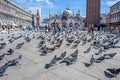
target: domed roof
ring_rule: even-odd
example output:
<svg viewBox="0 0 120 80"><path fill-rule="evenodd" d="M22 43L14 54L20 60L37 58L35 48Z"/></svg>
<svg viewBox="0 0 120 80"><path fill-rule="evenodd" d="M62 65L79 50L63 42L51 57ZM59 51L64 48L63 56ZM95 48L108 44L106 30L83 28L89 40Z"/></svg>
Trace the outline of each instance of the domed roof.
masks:
<svg viewBox="0 0 120 80"><path fill-rule="evenodd" d="M76 17L77 17L81 18L82 16L81 12L80 11L79 9L77 13L76 12Z"/></svg>
<svg viewBox="0 0 120 80"><path fill-rule="evenodd" d="M82 16L81 12L80 11L79 9L77 13L75 14L77 15L81 15Z"/></svg>
<svg viewBox="0 0 120 80"><path fill-rule="evenodd" d="M73 15L72 11L68 8L66 8L66 9L63 13L63 15L69 16L73 16Z"/></svg>
<svg viewBox="0 0 120 80"><path fill-rule="evenodd" d="M60 12L58 12L57 15L58 16L62 15L62 13Z"/></svg>

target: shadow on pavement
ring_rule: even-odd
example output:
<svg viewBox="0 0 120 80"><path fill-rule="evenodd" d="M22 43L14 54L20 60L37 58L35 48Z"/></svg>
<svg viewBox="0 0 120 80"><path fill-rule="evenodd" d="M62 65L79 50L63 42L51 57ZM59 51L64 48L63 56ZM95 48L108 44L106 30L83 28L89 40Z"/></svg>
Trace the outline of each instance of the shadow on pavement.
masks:
<svg viewBox="0 0 120 80"><path fill-rule="evenodd" d="M105 76L108 78L113 78L114 76L109 73L105 71L104 72Z"/></svg>

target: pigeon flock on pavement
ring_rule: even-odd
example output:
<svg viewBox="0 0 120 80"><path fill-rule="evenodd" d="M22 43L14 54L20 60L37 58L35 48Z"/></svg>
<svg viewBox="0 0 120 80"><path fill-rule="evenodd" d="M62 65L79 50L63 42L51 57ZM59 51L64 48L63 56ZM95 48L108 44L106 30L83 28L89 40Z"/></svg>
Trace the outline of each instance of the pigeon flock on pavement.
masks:
<svg viewBox="0 0 120 80"><path fill-rule="evenodd" d="M12 34L8 36L7 37L7 41L2 37L0 35L0 51L5 49L8 44L13 45L14 43L15 40L20 40L18 39L22 38L25 40L22 42L20 42L16 45L14 45L15 47L15 49L8 49L8 51L3 53L0 53L0 63L5 57L6 56L10 56L15 54L15 50L22 49L22 48L26 43L30 43L31 40L35 39L39 40L37 47L39 50L39 56L44 57L49 56L47 55L52 54L52 52L56 51L61 48L60 47L64 45L64 46L68 48L73 49L73 53L72 51L68 56L68 53L65 49L61 54L59 57L57 54L51 59L49 63L45 63L45 69L49 69L50 68L55 66L53 65L60 64L66 64L66 66L73 65L77 62L78 58L79 55L83 54L87 55L91 53L92 50L96 50L97 51L93 54L91 56L88 65L89 63L89 67L92 66L96 66L93 64L99 64L106 60L113 59L118 54L120 54L116 51L112 53L107 53L108 50L118 48L119 50L120 46L120 35L112 34L102 33L98 33L90 34L86 32L78 31L75 32L72 32L68 34L62 33L58 33L54 35L52 33L44 34L32 32L26 32L20 33L20 32L16 34ZM0 76L4 76L6 71L9 67L16 66L21 60L23 56L21 55L20 55L15 58L15 59L7 61L4 65L0 67ZM113 76L113 77L117 77L117 76L120 72L120 68L115 67L111 68L108 67L108 68L104 70ZM86 45L90 45L87 47L85 47L85 51L81 52L78 46L84 46ZM50 46L47 45L49 44ZM97 56L99 57L96 57Z"/></svg>

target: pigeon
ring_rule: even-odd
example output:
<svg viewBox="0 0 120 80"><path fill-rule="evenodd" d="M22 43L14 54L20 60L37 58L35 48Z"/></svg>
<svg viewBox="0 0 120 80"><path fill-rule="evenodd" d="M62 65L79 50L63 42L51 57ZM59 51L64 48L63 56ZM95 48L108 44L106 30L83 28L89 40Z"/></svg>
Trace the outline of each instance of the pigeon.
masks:
<svg viewBox="0 0 120 80"><path fill-rule="evenodd" d="M35 34L33 34L32 38L35 38Z"/></svg>
<svg viewBox="0 0 120 80"><path fill-rule="evenodd" d="M58 60L56 54L49 64L46 64L45 68L48 69L50 67L51 67L56 64L57 60Z"/></svg>
<svg viewBox="0 0 120 80"><path fill-rule="evenodd" d="M77 44L73 44L72 47L73 49L77 47L79 45Z"/></svg>
<svg viewBox="0 0 120 80"><path fill-rule="evenodd" d="M30 42L31 41L30 37L26 36L28 37L25 37L26 42Z"/></svg>
<svg viewBox="0 0 120 80"><path fill-rule="evenodd" d="M105 50L101 50L103 49L101 48L97 51L99 52L94 54L99 55L101 53L103 53L101 52Z"/></svg>
<svg viewBox="0 0 120 80"><path fill-rule="evenodd" d="M56 64L57 60L58 60L56 54L53 59L52 59L50 64L52 65Z"/></svg>
<svg viewBox="0 0 120 80"><path fill-rule="evenodd" d="M40 39L40 36L39 36L35 39Z"/></svg>
<svg viewBox="0 0 120 80"><path fill-rule="evenodd" d="M14 38L11 38L8 40L11 44L14 40Z"/></svg>
<svg viewBox="0 0 120 80"><path fill-rule="evenodd" d="M47 52L50 53L54 51L55 51L56 47L56 46L51 47L53 48L47 48Z"/></svg>
<svg viewBox="0 0 120 80"><path fill-rule="evenodd" d="M114 42L115 45L119 43L120 41L119 39L115 41Z"/></svg>
<svg viewBox="0 0 120 80"><path fill-rule="evenodd" d="M86 40L84 41L83 39L82 44L83 47L86 43Z"/></svg>
<svg viewBox="0 0 120 80"><path fill-rule="evenodd" d="M109 53L111 54L106 54L104 55L106 59L110 59L114 57L117 53Z"/></svg>
<svg viewBox="0 0 120 80"><path fill-rule="evenodd" d="M14 36L14 34L11 35Z"/></svg>
<svg viewBox="0 0 120 80"><path fill-rule="evenodd" d="M45 44L45 41L43 40L38 44L40 45Z"/></svg>
<svg viewBox="0 0 120 80"><path fill-rule="evenodd" d="M103 61L104 59L105 61L105 56L104 55L100 57L96 59L95 58L95 62L99 63Z"/></svg>
<svg viewBox="0 0 120 80"><path fill-rule="evenodd" d="M71 44L72 43L67 43L66 46L70 46Z"/></svg>
<svg viewBox="0 0 120 80"><path fill-rule="evenodd" d="M17 44L16 49L20 49L24 44L24 42Z"/></svg>
<svg viewBox="0 0 120 80"><path fill-rule="evenodd" d="M38 48L41 50L45 50L46 49L46 45L42 45Z"/></svg>
<svg viewBox="0 0 120 80"><path fill-rule="evenodd" d="M76 57L78 54L78 50L77 48L74 52L75 53L73 53L69 56Z"/></svg>
<svg viewBox="0 0 120 80"><path fill-rule="evenodd" d="M6 46L6 42L2 43L0 43L1 46Z"/></svg>
<svg viewBox="0 0 120 80"><path fill-rule="evenodd" d="M8 64L4 64L6 65L0 67L0 76L4 76L4 74L6 71L8 67Z"/></svg>
<svg viewBox="0 0 120 80"><path fill-rule="evenodd" d="M59 43L54 46L57 48L59 48L60 47L62 43Z"/></svg>
<svg viewBox="0 0 120 80"><path fill-rule="evenodd" d="M104 45L103 48L105 50L107 50L111 48L111 46L109 45Z"/></svg>
<svg viewBox="0 0 120 80"><path fill-rule="evenodd" d="M77 56L74 56L76 57L72 57L70 60L70 63L68 64L72 64L76 62L77 60Z"/></svg>
<svg viewBox="0 0 120 80"><path fill-rule="evenodd" d="M49 38L45 39L49 42L51 41L51 37L47 37Z"/></svg>
<svg viewBox="0 0 120 80"><path fill-rule="evenodd" d="M4 39L5 38L1 38L0 41L3 41Z"/></svg>
<svg viewBox="0 0 120 80"><path fill-rule="evenodd" d="M106 70L113 74L114 78L115 77L120 73L120 68L116 69L115 68L111 69L109 68Z"/></svg>
<svg viewBox="0 0 120 80"><path fill-rule="evenodd" d="M89 53L91 49L91 47L90 47L85 51L83 52L85 53Z"/></svg>
<svg viewBox="0 0 120 80"><path fill-rule="evenodd" d="M79 44L80 42L80 40L77 40L73 43Z"/></svg>
<svg viewBox="0 0 120 80"><path fill-rule="evenodd" d="M69 56L65 58L59 63L66 63L66 65L69 64L70 60L70 56Z"/></svg>
<svg viewBox="0 0 120 80"><path fill-rule="evenodd" d="M10 36L6 36L9 38L10 38Z"/></svg>
<svg viewBox="0 0 120 80"><path fill-rule="evenodd" d="M5 54L1 54L3 55L0 55L0 61L4 58Z"/></svg>
<svg viewBox="0 0 120 80"><path fill-rule="evenodd" d="M77 56L73 57L74 56L69 56L65 58L64 57L64 61L63 59L60 63L66 63L67 66L72 64L76 62L77 60Z"/></svg>
<svg viewBox="0 0 120 80"><path fill-rule="evenodd" d="M66 65L70 65L76 62L78 55L77 57L78 53L78 49L73 52L75 53L73 53L69 56L63 59L60 63L66 63Z"/></svg>
<svg viewBox="0 0 120 80"><path fill-rule="evenodd" d="M10 61L7 62L8 66L14 66L18 64L20 63L18 62L22 59L22 55L19 55L19 57Z"/></svg>
<svg viewBox="0 0 120 80"><path fill-rule="evenodd" d="M40 55L41 56L45 56L47 53L47 49L45 49L45 51L44 49Z"/></svg>
<svg viewBox="0 0 120 80"><path fill-rule="evenodd" d="M71 43L75 40L69 39L67 39L68 44L69 43Z"/></svg>
<svg viewBox="0 0 120 80"><path fill-rule="evenodd" d="M66 56L66 51L64 51L60 56L58 59L61 60Z"/></svg>
<svg viewBox="0 0 120 80"><path fill-rule="evenodd" d="M93 54L90 60L90 65L93 65L95 61Z"/></svg>
<svg viewBox="0 0 120 80"><path fill-rule="evenodd" d="M4 55L11 55L15 52L14 51L13 49L10 49L6 52L9 52Z"/></svg>
<svg viewBox="0 0 120 80"><path fill-rule="evenodd" d="M2 45L0 45L0 50L4 49L4 46Z"/></svg>

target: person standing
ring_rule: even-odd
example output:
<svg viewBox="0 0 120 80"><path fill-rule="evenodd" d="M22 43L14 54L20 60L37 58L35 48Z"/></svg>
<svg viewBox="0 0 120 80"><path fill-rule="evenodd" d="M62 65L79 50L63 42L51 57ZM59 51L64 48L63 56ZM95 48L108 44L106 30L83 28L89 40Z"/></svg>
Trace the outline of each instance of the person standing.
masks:
<svg viewBox="0 0 120 80"><path fill-rule="evenodd" d="M45 35L47 33L47 29L48 29L46 24L45 27Z"/></svg>
<svg viewBox="0 0 120 80"><path fill-rule="evenodd" d="M62 32L63 31L62 26L61 20L59 23L59 32Z"/></svg>
<svg viewBox="0 0 120 80"><path fill-rule="evenodd" d="M10 26L8 24L8 34L10 34Z"/></svg>
<svg viewBox="0 0 120 80"><path fill-rule="evenodd" d="M57 29L56 24L57 23L53 22L53 34L56 34L57 33Z"/></svg>
<svg viewBox="0 0 120 80"><path fill-rule="evenodd" d="M93 35L94 33L94 25L92 23L91 27L91 31Z"/></svg>

